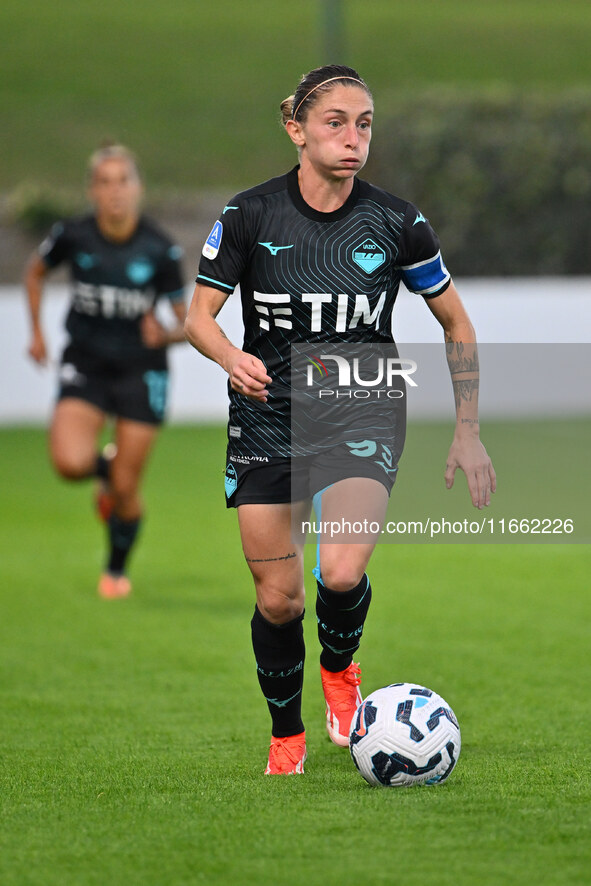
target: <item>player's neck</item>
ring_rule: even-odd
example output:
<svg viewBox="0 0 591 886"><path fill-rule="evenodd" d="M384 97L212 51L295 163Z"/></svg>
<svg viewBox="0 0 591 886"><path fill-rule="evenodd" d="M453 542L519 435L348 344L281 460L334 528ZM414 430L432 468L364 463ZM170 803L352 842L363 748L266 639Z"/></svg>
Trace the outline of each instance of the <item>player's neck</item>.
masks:
<svg viewBox="0 0 591 886"><path fill-rule="evenodd" d="M134 215L123 218L116 218L97 215L96 218L97 225L102 235L107 239L114 242L123 242L129 240L133 235L137 228L139 220L139 215Z"/></svg>
<svg viewBox="0 0 591 886"><path fill-rule="evenodd" d="M305 202L313 209L320 212L333 212L341 208L349 197L353 188L354 176L343 179L327 179L315 170L311 164L306 164L298 170L298 181L301 195Z"/></svg>

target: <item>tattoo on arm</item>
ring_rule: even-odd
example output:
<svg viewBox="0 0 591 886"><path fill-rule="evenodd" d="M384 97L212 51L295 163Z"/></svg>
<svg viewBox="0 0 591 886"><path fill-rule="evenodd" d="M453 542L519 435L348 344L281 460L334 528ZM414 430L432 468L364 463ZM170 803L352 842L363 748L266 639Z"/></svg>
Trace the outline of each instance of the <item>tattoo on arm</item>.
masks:
<svg viewBox="0 0 591 886"><path fill-rule="evenodd" d="M472 401L475 394L477 395L479 386L479 382L478 378L468 379L458 379L457 376L452 376L452 381L456 406L457 407L464 401Z"/></svg>
<svg viewBox="0 0 591 886"><path fill-rule="evenodd" d="M478 396L479 382L479 364L477 346L473 343L466 344L452 341L446 336L446 355L453 386L456 409L465 401L472 401L473 397ZM479 424L471 419L464 419L463 423Z"/></svg>
<svg viewBox="0 0 591 886"><path fill-rule="evenodd" d="M469 372L478 374L479 366L478 354L476 345L471 343L467 345L461 342L454 342L446 339L446 354L449 368L452 375Z"/></svg>

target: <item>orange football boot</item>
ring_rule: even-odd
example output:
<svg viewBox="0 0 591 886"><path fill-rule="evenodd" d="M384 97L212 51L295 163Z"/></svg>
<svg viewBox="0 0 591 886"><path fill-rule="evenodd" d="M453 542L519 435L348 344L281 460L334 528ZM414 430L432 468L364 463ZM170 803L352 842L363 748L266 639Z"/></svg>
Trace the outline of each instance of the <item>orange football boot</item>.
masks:
<svg viewBox="0 0 591 886"><path fill-rule="evenodd" d="M361 670L359 664L353 662L344 670L336 673L328 671L321 665L321 676L326 705L326 725L329 736L334 743L342 747L349 747L349 734L351 723L362 698L359 688L361 680Z"/></svg>
<svg viewBox="0 0 591 886"><path fill-rule="evenodd" d="M305 737L305 731L299 734L282 738L272 737L270 746L268 763L264 774L281 775L304 774L304 763L307 757Z"/></svg>

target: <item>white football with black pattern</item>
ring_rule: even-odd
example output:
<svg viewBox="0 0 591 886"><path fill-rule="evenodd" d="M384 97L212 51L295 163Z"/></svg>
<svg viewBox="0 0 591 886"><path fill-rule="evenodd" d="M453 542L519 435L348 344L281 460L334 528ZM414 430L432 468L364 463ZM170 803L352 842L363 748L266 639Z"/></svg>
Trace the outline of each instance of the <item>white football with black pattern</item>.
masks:
<svg viewBox="0 0 591 886"><path fill-rule="evenodd" d="M448 779L457 762L461 747L460 727L453 710L441 696L421 685L412 683L395 683L372 692L360 705L352 721L349 740L351 757L362 776L370 785L391 787L421 784L436 785Z"/></svg>

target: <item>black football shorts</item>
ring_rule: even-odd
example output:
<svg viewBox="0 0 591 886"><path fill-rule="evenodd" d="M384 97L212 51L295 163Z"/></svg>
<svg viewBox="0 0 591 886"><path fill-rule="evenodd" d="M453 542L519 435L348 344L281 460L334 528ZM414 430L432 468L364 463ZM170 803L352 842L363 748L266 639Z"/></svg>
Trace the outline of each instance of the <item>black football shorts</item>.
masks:
<svg viewBox="0 0 591 886"><path fill-rule="evenodd" d="M286 457L274 458L237 456L228 450L225 475L225 495L227 508L237 507L241 504L265 504L288 503L312 498L316 493L341 480L354 477L364 477L376 480L386 487L389 495L396 479L401 451L397 451L395 446L371 440L339 444L321 453L293 458Z"/></svg>
<svg viewBox="0 0 591 886"><path fill-rule="evenodd" d="M140 365L115 364L88 353L75 345L68 345L63 354L59 374L58 400L69 398L81 399L95 406L105 413L116 417L156 425L163 423L167 403L169 374L167 369L150 369Z"/></svg>

